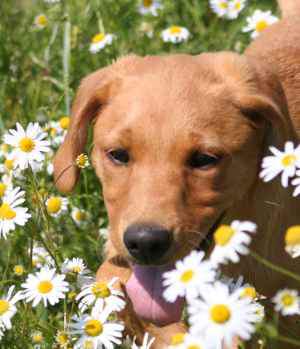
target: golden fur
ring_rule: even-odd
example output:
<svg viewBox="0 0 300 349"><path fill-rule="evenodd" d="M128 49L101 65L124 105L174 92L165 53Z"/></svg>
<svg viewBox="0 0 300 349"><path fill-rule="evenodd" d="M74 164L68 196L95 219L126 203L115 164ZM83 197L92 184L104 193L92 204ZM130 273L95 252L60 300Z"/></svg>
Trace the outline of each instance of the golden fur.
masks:
<svg viewBox="0 0 300 349"><path fill-rule="evenodd" d="M234 219L251 220L258 224L259 231L252 244L251 248L264 257L290 270L299 271L299 260L293 260L284 251L284 233L289 226L300 223L300 199L292 197L291 190L282 188L278 180L266 184L258 179L261 158L268 153L268 147L272 145L282 148L287 139L299 144L300 124L300 3L295 0L281 0L281 4L286 18L269 28L249 46L244 55L227 52L202 54L198 56L180 55L139 57L135 56L124 57L112 65L94 72L82 81L73 107L71 127L55 158L55 175L57 187L64 192L72 191L79 174L78 169L72 165L77 155L83 151L89 122L94 119L94 145L92 157L94 168L103 185L103 191L110 222L110 237L107 246L107 259L97 272L98 279L108 279L116 275L120 277L120 288L126 282L131 273L128 261L130 257L123 242L124 231L131 224L141 220L154 222L174 231L174 242L165 262L174 261L184 256L199 244L221 213L226 212L222 222L229 223ZM239 265L229 267L231 275L244 275L246 280L256 285L259 292L270 297L281 287L297 287L292 281L257 264L248 256ZM171 334L185 328L183 324L174 324L161 328L148 324L134 316L130 303L123 315L129 333L136 334L141 338L145 330L157 337L155 348L161 349L169 342ZM204 152L221 155L223 160L216 166L205 171L193 172L185 167L184 160L188 151L196 148ZM125 167L112 165L104 153L109 149L120 146L130 149L135 164ZM291 331L296 328L292 321Z"/></svg>

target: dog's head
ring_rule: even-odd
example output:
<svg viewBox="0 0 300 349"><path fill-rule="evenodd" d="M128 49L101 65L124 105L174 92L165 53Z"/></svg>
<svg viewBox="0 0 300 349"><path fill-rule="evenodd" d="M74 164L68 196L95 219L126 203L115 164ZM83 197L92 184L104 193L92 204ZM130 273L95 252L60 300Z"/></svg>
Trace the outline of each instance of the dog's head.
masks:
<svg viewBox="0 0 300 349"><path fill-rule="evenodd" d="M120 255L138 264L164 265L171 264L197 247L228 209L246 196L256 184L262 152L271 136L280 145L293 133L289 121L284 93L275 77L267 78L252 59L230 53L219 53L196 56L180 55L161 57L127 57L86 77L81 84L73 108L71 127L55 158L55 174L57 187L64 192L72 191L78 177L78 169L72 165L85 146L88 124L94 120L94 130L92 158L94 168L102 183L105 201L110 221L110 240Z"/></svg>

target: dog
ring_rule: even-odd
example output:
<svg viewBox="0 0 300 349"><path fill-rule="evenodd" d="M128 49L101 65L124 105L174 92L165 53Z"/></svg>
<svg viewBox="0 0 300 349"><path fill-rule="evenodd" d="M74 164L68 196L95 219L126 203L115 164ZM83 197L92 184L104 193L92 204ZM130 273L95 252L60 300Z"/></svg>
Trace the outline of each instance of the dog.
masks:
<svg viewBox="0 0 300 349"><path fill-rule="evenodd" d="M180 320L182 301L171 305L162 299L161 274L177 261L204 243L213 230L222 223L229 224L235 219L254 221L259 226L251 248L265 258L294 272L299 271L299 260L290 258L284 250L284 233L289 226L300 224L300 200L292 196L291 190L282 188L278 180L266 184L258 178L262 158L267 155L270 145L282 149L287 140L299 145L300 125L300 6L299 0L279 0L284 19L265 30L247 49L243 55L231 52L204 53L197 56L177 55L139 57L134 55L121 58L116 62L89 75L82 80L72 110L72 121L65 139L55 156L54 172L57 189L65 193L72 191L79 177L79 169L73 165L77 156L84 151L89 125L93 122L94 131L92 157L93 166L103 186L103 193L110 223L110 233L106 248L106 260L96 273L99 280L108 280L117 275L120 281L119 287L129 294L128 305L122 315L128 332L141 339L146 330L156 337L154 349L168 346L172 333L186 331L185 326ZM247 281L255 285L261 294L271 298L279 288L298 286L292 281L260 265L250 257L244 257L238 265L230 265L227 270L232 276L243 275ZM297 325L292 322L289 327L295 334ZM282 344L285 349L294 347Z"/></svg>

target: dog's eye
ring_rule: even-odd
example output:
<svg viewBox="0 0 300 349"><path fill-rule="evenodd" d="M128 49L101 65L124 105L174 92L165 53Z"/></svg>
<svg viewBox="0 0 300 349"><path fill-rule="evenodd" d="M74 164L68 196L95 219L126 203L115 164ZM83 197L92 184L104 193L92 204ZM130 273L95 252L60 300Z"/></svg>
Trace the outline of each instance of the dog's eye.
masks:
<svg viewBox="0 0 300 349"><path fill-rule="evenodd" d="M127 165L130 159L128 151L120 148L120 149L111 150L107 152L107 155L110 160L116 164L121 165Z"/></svg>
<svg viewBox="0 0 300 349"><path fill-rule="evenodd" d="M194 169L200 168L204 168L206 167L215 165L220 159L218 157L202 153L198 151L193 151L190 155L187 161L187 165L191 168L196 168Z"/></svg>

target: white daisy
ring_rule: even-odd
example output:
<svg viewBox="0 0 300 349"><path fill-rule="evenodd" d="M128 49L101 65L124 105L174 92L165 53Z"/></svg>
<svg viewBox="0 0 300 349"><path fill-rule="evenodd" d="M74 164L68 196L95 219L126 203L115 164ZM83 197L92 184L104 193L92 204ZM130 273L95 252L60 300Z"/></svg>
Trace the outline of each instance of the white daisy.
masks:
<svg viewBox="0 0 300 349"><path fill-rule="evenodd" d="M279 20L276 16L272 15L271 11L266 11L256 10L253 15L247 18L247 24L248 25L243 28L243 32L252 32L251 34L251 38L253 39L259 36L266 28L275 23Z"/></svg>
<svg viewBox="0 0 300 349"><path fill-rule="evenodd" d="M204 252L193 251L181 261L176 261L175 270L170 271L163 274L163 284L166 288L163 293L164 298L169 302L174 302L179 297L183 297L192 298L196 297L199 293L200 288L215 280L216 272L209 261L203 261L204 256Z"/></svg>
<svg viewBox="0 0 300 349"><path fill-rule="evenodd" d="M265 316L265 310L264 306L257 302L254 302L254 304L256 308L256 313L255 311L256 317L256 323L260 323L264 320Z"/></svg>
<svg viewBox="0 0 300 349"><path fill-rule="evenodd" d="M85 285L82 286L81 291L77 296L76 299L78 302L80 299L79 308L83 313L89 306L100 304L102 308L104 306L108 307L114 311L119 311L123 310L126 304L124 300L124 294L120 291L113 288L113 284L119 279L114 276L108 283L100 281L95 281L89 282Z"/></svg>
<svg viewBox="0 0 300 349"><path fill-rule="evenodd" d="M68 204L68 200L69 199L58 196L51 196L53 197L49 197L46 201L46 207L48 214L54 217L56 217L60 216L63 212L67 211Z"/></svg>
<svg viewBox="0 0 300 349"><path fill-rule="evenodd" d="M284 290L279 290L273 298L272 300L275 304L275 309L277 312L281 312L283 316L296 315L300 315L300 298L298 292L299 291L288 289L282 289Z"/></svg>
<svg viewBox="0 0 300 349"><path fill-rule="evenodd" d="M236 19L239 15L241 11L245 8L247 0L233 0L229 2L229 4L227 14L227 18L230 19Z"/></svg>
<svg viewBox="0 0 300 349"><path fill-rule="evenodd" d="M85 223L87 223L88 217L89 216L87 212L85 210L77 208L78 207L73 207L71 214L72 217L75 223L80 226L81 225Z"/></svg>
<svg viewBox="0 0 300 349"><path fill-rule="evenodd" d="M109 235L109 227L105 227L107 228L100 228L99 231L99 235L105 239L107 239Z"/></svg>
<svg viewBox="0 0 300 349"><path fill-rule="evenodd" d="M285 150L282 152L274 147L270 147L270 150L274 155L263 158L262 166L262 170L260 174L260 178L262 178L264 182L270 181L274 178L281 173L281 182L283 187L288 187L289 178L294 177L296 173L296 167L300 168L300 145L295 148L293 142L286 142L285 146Z"/></svg>
<svg viewBox="0 0 300 349"><path fill-rule="evenodd" d="M150 15L156 16L158 15L157 10L161 8L162 6L160 1L156 0L142 0L142 4L139 7L139 13L143 15L152 14Z"/></svg>
<svg viewBox="0 0 300 349"><path fill-rule="evenodd" d="M285 235L285 248L286 252L290 254L293 258L296 258L300 256L300 225L296 226L293 226L288 229Z"/></svg>
<svg viewBox="0 0 300 349"><path fill-rule="evenodd" d="M3 324L1 322L0 325L0 342L1 340L4 336L5 328Z"/></svg>
<svg viewBox="0 0 300 349"><path fill-rule="evenodd" d="M6 193L7 193L12 190L12 183L9 179L8 177L2 176L1 180L0 181L0 199L4 197Z"/></svg>
<svg viewBox="0 0 300 349"><path fill-rule="evenodd" d="M74 349L84 348L101 349L104 347L106 349L113 349L117 345L121 345L122 332L124 329L124 325L118 322L113 322L108 320L111 313L111 309L107 308L102 308L101 304L97 304L92 310L91 315L82 315L82 317L74 316L73 321L70 325L70 333L73 335L81 335L81 336L74 346ZM87 342L91 346L85 346Z"/></svg>
<svg viewBox="0 0 300 349"><path fill-rule="evenodd" d="M152 345L155 340L155 338L151 338L149 337L149 333L146 332L144 336L143 341L141 346L137 346L135 342L135 337L133 341L132 348L130 349L150 349Z"/></svg>
<svg viewBox="0 0 300 349"><path fill-rule="evenodd" d="M11 129L4 135L4 139L5 143L10 145L14 148L12 152L14 159L15 157L16 166L19 166L22 170L27 168L36 162L40 162L44 160L44 153L47 153L50 149L50 143L44 138L47 137L47 133L43 132L41 128L38 123L29 123L25 131L19 123L16 124L16 129Z"/></svg>
<svg viewBox="0 0 300 349"><path fill-rule="evenodd" d="M55 263L53 259L45 248L35 245L32 250L32 263L33 267L40 268L44 266L53 267L55 266ZM30 250L28 252L30 255Z"/></svg>
<svg viewBox="0 0 300 349"><path fill-rule="evenodd" d="M6 157L10 152L10 148L7 144L3 143L0 146L0 157Z"/></svg>
<svg viewBox="0 0 300 349"><path fill-rule="evenodd" d="M190 34L187 28L182 27L174 25L162 31L161 36L164 42L180 43L188 40Z"/></svg>
<svg viewBox="0 0 300 349"><path fill-rule="evenodd" d="M20 206L25 200L24 196L26 191L22 191L20 187L16 187L16 188L10 191L6 192L3 198L2 203L0 207L0 236L6 238L9 231L16 229L16 225L24 226L28 220L32 216L28 212L27 214L28 208Z"/></svg>
<svg viewBox="0 0 300 349"><path fill-rule="evenodd" d="M190 331L194 335L204 335L209 342L214 344L213 348L222 348L223 344L231 348L234 337L238 337L244 340L249 340L252 334L255 330L255 322L257 321L256 306L247 298L241 299L240 296L241 291L239 289L230 294L229 287L217 281L213 286L209 285L201 291L201 298L192 300L188 305L189 321L191 325Z"/></svg>
<svg viewBox="0 0 300 349"><path fill-rule="evenodd" d="M87 155L82 153L83 154L78 155L78 156L75 161L76 165L80 168L82 169L88 167L89 165L89 160Z"/></svg>
<svg viewBox="0 0 300 349"><path fill-rule="evenodd" d="M296 178L292 180L292 185L296 187L294 191L293 196L295 197L300 195L300 171L299 169L296 173Z"/></svg>
<svg viewBox="0 0 300 349"><path fill-rule="evenodd" d="M42 300L46 308L48 302L52 305L58 304L59 300L65 298L65 293L69 290L68 283L64 280L66 275L56 274L55 268L51 269L47 267L43 267L42 269L34 274L29 274L25 282L21 286L25 289L23 293L27 303L33 301L32 306L34 307L38 305Z"/></svg>
<svg viewBox="0 0 300 349"><path fill-rule="evenodd" d="M211 341L207 339L203 336L198 335L196 336L189 333L187 333L184 337L183 343L179 346L181 347L179 348L177 346L174 348L182 349L216 349L214 348L216 347L212 346Z"/></svg>
<svg viewBox="0 0 300 349"><path fill-rule="evenodd" d="M213 12L217 14L218 17L226 17L228 13L229 5L229 1L227 0L209 0L210 6Z"/></svg>
<svg viewBox="0 0 300 349"><path fill-rule="evenodd" d="M0 297L0 324L2 323L6 329L11 329L12 325L11 324L11 318L16 314L17 310L15 304L23 298L22 294L18 291L13 297L13 293L15 286L11 286L8 291L8 295Z"/></svg>
<svg viewBox="0 0 300 349"><path fill-rule="evenodd" d="M61 269L63 273L71 273L80 274L82 275L88 273L87 268L84 262L81 258L72 258L71 260L67 258L63 263Z"/></svg>
<svg viewBox="0 0 300 349"><path fill-rule="evenodd" d="M71 121L71 120L70 116L66 115L64 115L58 120L57 125L57 130L59 134L66 132L69 128Z"/></svg>
<svg viewBox="0 0 300 349"><path fill-rule="evenodd" d="M54 172L54 166L52 162L50 164L49 162L46 169L49 176L52 176Z"/></svg>
<svg viewBox="0 0 300 349"><path fill-rule="evenodd" d="M251 237L246 233L255 233L257 227L254 223L247 221L239 221L237 220L232 222L230 226L228 225L222 225L215 231L214 236L215 246L211 254L210 258L211 262L215 265L222 263L226 264L229 261L235 263L239 262L239 254L245 255L249 253L249 251L246 245L249 245L251 241Z"/></svg>
<svg viewBox="0 0 300 349"><path fill-rule="evenodd" d="M44 29L48 24L48 20L45 14L39 14L41 15L37 15L34 20L34 24L37 28L42 29Z"/></svg>
<svg viewBox="0 0 300 349"><path fill-rule="evenodd" d="M14 155L13 154L9 154L4 158L4 162L1 164L0 165L0 172L4 174L8 181L12 181L13 178L16 178L21 179L22 177L22 171L18 166L17 168L17 163Z"/></svg>
<svg viewBox="0 0 300 349"><path fill-rule="evenodd" d="M94 54L98 52L108 45L111 45L114 38L114 35L111 34L99 33L95 35L94 35L91 41L90 48L90 52Z"/></svg>

